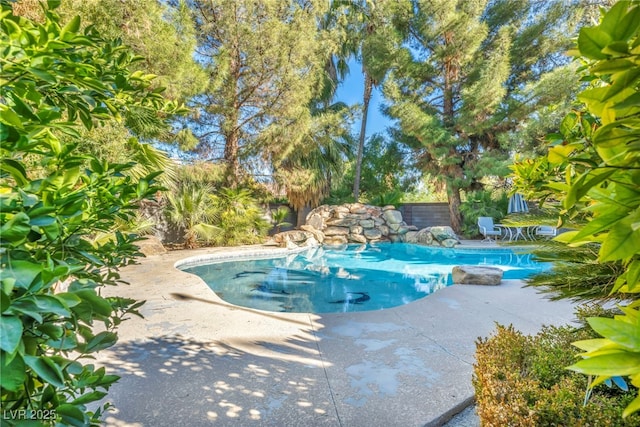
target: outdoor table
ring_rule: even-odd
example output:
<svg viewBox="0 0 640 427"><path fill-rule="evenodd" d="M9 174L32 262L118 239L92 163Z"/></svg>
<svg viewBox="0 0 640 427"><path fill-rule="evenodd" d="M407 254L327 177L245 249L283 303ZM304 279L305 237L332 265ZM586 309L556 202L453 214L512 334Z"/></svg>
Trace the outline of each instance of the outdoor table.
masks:
<svg viewBox="0 0 640 427"><path fill-rule="evenodd" d="M512 225L500 224L501 227L505 228L508 232L508 241L527 240L534 240L534 239L531 233L531 230L538 226L534 224L524 224ZM507 236L505 233L505 240Z"/></svg>

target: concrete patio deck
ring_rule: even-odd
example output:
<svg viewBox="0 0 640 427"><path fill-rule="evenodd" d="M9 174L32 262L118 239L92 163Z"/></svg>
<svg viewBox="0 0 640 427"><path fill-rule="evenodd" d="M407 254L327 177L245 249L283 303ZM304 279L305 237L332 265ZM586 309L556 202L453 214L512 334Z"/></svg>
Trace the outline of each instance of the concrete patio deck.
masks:
<svg viewBox="0 0 640 427"><path fill-rule="evenodd" d="M131 284L108 289L109 294L147 300L141 311L145 319L133 318L120 325L118 345L100 353L97 362L123 378L111 388L107 400L115 406L105 417L106 426L342 426L440 426L473 402L472 375L476 338L492 334L496 322L513 325L524 333L536 333L543 324L565 324L573 321L573 306L567 302L550 302L515 280L506 280L498 287L452 285L414 303L386 310L344 314L313 314L264 312L230 305L223 301L198 278L174 268L175 262L187 257L229 253L230 249L219 248L194 251L178 251L142 259L140 264L122 269L123 278ZM255 251L254 246L232 251Z"/></svg>

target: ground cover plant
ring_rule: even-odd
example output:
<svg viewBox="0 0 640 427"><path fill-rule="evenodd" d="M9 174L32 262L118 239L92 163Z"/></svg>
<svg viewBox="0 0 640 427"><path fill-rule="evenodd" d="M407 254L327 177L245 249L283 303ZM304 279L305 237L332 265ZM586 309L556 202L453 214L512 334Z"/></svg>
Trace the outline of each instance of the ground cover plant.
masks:
<svg viewBox="0 0 640 427"><path fill-rule="evenodd" d="M129 315L136 314L141 302L115 297L100 296L100 287L120 283L118 268L131 263L139 253L135 243L138 236L116 230L119 225L135 217L138 201L151 196L159 189L154 183L160 171L140 177L132 171L136 163L115 164L79 151L82 131L112 120L122 120L134 113L163 118L181 110L161 97L161 89L151 89L152 76L139 71L131 73L128 68L136 59L129 49L116 40L104 40L92 26L83 30L78 16L63 25L53 9L59 2L51 1L41 20L37 21L14 15L11 6L3 1L0 5L0 137L2 144L0 151L0 368L3 426L32 421L39 425L98 425L104 407L90 410L86 404L100 400L117 377L85 361L86 357L117 342L116 327ZM130 134L132 147L145 148Z"/></svg>

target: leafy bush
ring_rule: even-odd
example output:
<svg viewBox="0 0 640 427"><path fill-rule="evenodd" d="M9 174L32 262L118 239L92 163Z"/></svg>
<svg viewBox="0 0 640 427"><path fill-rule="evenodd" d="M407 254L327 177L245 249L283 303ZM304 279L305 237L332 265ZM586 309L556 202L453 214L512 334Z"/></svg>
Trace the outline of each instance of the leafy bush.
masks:
<svg viewBox="0 0 640 427"><path fill-rule="evenodd" d="M176 184L169 186L166 196L168 203L166 207L166 211L168 220L183 232L184 243L187 248L193 248L197 247L199 241L209 241L218 230L210 224L215 221L215 209L212 203L213 188L207 184L201 185L189 182L185 182L180 185Z"/></svg>
<svg viewBox="0 0 640 427"><path fill-rule="evenodd" d="M116 377L81 361L95 352L113 345L117 338L115 329L128 314L136 314L141 303L117 297L107 298L100 296L100 287L120 283L119 268L133 262L139 253L135 243L137 236L119 231L117 227L135 218L138 201L154 194L158 189L154 183L159 171L137 178L131 173L136 163L115 164L78 152L82 128L91 129L96 124L124 116L133 109L163 116L178 111L173 105L165 103L159 92L148 90L153 77L140 72L130 73L128 67L134 59L132 53L118 42L105 41L90 27L80 33L80 20L76 17L62 28L57 14L47 10L42 24L14 15L6 2L0 2L0 47L2 54L0 73L0 225L0 372L3 425L25 423L24 417L37 416L36 424L83 425L97 424L104 408L88 410L86 404L102 399Z"/></svg>
<svg viewBox="0 0 640 427"><path fill-rule="evenodd" d="M291 211L288 207L283 205L278 207L277 209L271 209L270 211L271 223L274 228L274 233L279 233L282 227L288 227L293 224L285 220L289 217Z"/></svg>
<svg viewBox="0 0 640 427"><path fill-rule="evenodd" d="M562 201L561 221L586 219L576 230L561 234L555 240L573 247L594 243L598 245L597 262L601 264L618 264L621 270L610 277L614 286L597 284L602 289L623 294L629 304L622 309L624 314L612 319L591 318L588 324L604 338L573 343L584 351L581 355L582 359L568 368L578 372L596 376L590 387L617 376L627 376L636 387L640 387L640 257L638 217L640 209L640 146L637 141L640 130L640 49L640 4L635 1L620 1L604 12L599 25L581 28L574 53L585 64L583 81L590 84L576 97L584 104L585 112L573 112L565 117L557 134L551 136L547 159L514 169L522 178L515 185L526 186L528 180L533 180L532 187L547 193L544 197ZM640 393L623 412L623 417L640 410ZM544 171L552 175L544 180Z"/></svg>
<svg viewBox="0 0 640 427"><path fill-rule="evenodd" d="M401 203L403 197L403 193L396 190L395 190L382 194L377 195L379 196L374 197L368 201L368 203L375 206L379 206L383 207L384 206L391 205L397 208Z"/></svg>
<svg viewBox="0 0 640 427"><path fill-rule="evenodd" d="M222 246L261 243L271 226L265 217L265 213L255 200L250 190L242 188L224 188L212 197L212 202L215 212L215 224L219 229L218 233L213 234L210 241L214 244Z"/></svg>
<svg viewBox="0 0 640 427"><path fill-rule="evenodd" d="M587 327L546 327L534 337L524 335L513 328L498 325L495 335L477 341L476 363L474 367L473 383L476 393L477 411L483 425L488 426L634 426L640 424L640 415L633 415L623 419L620 412L634 399L634 391L625 392L616 387L597 386L585 406L585 391L588 385L588 377L569 371L564 367L574 362L579 351L570 345L573 341L592 338L597 335ZM590 316L589 312L581 316Z"/></svg>
<svg viewBox="0 0 640 427"><path fill-rule="evenodd" d="M271 227L266 212L260 207L254 194L260 193L259 185L247 179L239 188L220 187L225 178L221 166L202 163L179 168L165 195L167 202L165 214L168 220L180 229L183 234L185 247L192 248L204 244L211 244L220 246L259 243Z"/></svg>

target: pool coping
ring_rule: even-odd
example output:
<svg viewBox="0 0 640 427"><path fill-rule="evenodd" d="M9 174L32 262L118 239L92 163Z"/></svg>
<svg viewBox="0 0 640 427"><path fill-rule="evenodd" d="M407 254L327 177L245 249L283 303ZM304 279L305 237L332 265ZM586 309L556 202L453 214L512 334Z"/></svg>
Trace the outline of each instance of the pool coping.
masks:
<svg viewBox="0 0 640 427"><path fill-rule="evenodd" d="M120 325L120 343L99 355L98 363L123 376L106 398L115 404L115 412L106 416L105 425L173 425L181 419L192 425L356 425L442 425L473 402L471 379L476 337L490 335L496 322L511 324L526 333L534 333L544 324L568 324L574 317L571 303L547 301L518 280L507 280L500 287L450 286L422 299L403 306L377 311L313 315L306 313L271 313L235 306L222 300L200 279L176 268L212 259L228 260L253 254L268 256L295 252L260 245L234 248L211 248L189 251L176 251L143 259L140 264L122 269L122 275L131 285L111 290L114 295L148 300L142 308L145 319L134 318ZM224 380L232 386L208 391L207 377L186 368L177 368L173 377L167 377L164 365L190 362L190 353L210 361L211 380L226 377L230 371L242 372L241 376ZM187 406L183 400L167 401L167 394L179 390L197 399ZM487 249L514 249L493 244L480 246ZM236 405L237 413L221 410L229 404ZM255 365L261 367L258 373L251 371ZM253 388L256 396L245 393Z"/></svg>

